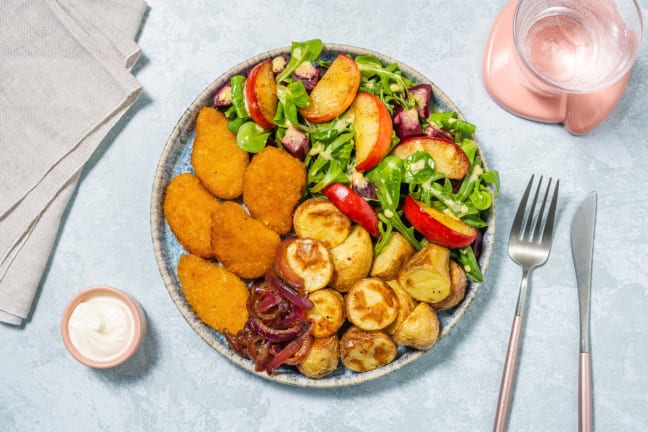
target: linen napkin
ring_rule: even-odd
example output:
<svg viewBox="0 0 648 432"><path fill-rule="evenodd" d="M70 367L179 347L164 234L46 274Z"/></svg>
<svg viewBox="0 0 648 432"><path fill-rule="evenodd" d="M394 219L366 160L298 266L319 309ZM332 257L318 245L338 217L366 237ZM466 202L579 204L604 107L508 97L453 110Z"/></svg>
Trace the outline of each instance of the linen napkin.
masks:
<svg viewBox="0 0 648 432"><path fill-rule="evenodd" d="M136 100L142 88L129 71L139 55L139 48L134 40L146 7L144 0L1 0L0 5L0 311L0 321L19 326L29 314L45 267L58 231L61 217L77 184L81 169L111 129Z"/></svg>

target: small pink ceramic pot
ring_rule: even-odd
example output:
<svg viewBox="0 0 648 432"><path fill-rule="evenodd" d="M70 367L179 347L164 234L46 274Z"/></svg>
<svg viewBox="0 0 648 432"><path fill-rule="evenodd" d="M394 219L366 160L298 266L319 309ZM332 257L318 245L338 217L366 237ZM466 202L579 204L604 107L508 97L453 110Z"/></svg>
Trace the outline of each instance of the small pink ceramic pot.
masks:
<svg viewBox="0 0 648 432"><path fill-rule="evenodd" d="M103 369L115 367L123 363L133 356L143 342L147 327L145 314L139 303L123 291L109 286L93 286L79 292L72 298L64 309L61 321L61 334L65 347L74 358L83 364L93 368ZM83 303L87 304L97 298L101 298L110 302L123 312L129 325L132 324L132 328L126 341L116 354L104 359L88 354L87 346L82 347L78 337L70 333L76 329L70 327L70 321L79 305ZM85 318L91 321L92 331L99 330L111 323L103 323L100 318L94 319L91 312L86 311ZM100 345L102 341L93 341ZM74 345L76 339L78 346Z"/></svg>

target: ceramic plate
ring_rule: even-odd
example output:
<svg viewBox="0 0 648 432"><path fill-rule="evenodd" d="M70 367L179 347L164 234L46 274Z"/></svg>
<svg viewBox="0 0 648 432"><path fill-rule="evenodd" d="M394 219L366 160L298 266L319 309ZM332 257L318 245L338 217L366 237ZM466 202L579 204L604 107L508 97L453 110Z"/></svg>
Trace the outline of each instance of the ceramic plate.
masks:
<svg viewBox="0 0 648 432"><path fill-rule="evenodd" d="M271 375L255 372L253 362L242 358L229 349L223 336L200 321L185 300L177 275L177 264L180 256L186 252L178 242L165 221L163 211L163 201L166 188L173 177L184 172L193 172L190 162L196 116L202 107L211 105L213 94L235 74L246 74L258 62L283 54L291 54L287 47L270 51L249 59L231 69L217 79L202 92L187 109L172 132L165 146L156 172L152 191L151 210L151 226L155 257L168 292L179 310L191 327L211 346L220 354L229 360L252 373L273 381L304 387L339 387L373 380L391 373L420 358L426 352L400 347L397 358L391 363L378 369L363 373L355 373L345 369L342 365L332 374L322 379L316 380L305 377L292 368L280 368ZM404 64L382 54L346 45L325 44L320 58L332 60L341 52L355 56L361 54L373 54L382 60L384 64L398 63L402 72L417 83L430 83L433 87L436 107L442 111L454 111L461 115L458 109L438 87L424 76ZM440 312L439 317L442 327L440 338L447 336L463 315L478 292L480 284L470 282L464 301L451 311ZM483 236L483 250L479 260L481 269L485 273L491 255L495 226L495 209L493 206L489 219L489 226ZM479 150L485 165L484 154Z"/></svg>

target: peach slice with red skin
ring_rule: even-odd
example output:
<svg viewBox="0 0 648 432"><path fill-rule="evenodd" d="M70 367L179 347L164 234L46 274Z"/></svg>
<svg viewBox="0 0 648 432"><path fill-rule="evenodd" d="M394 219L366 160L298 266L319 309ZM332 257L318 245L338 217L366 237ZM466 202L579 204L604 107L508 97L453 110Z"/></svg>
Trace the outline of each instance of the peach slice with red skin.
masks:
<svg viewBox="0 0 648 432"><path fill-rule="evenodd" d="M256 124L265 129L270 129L274 127L273 119L276 113L278 100L277 96L275 79L271 60L265 60L252 68L249 72L245 86L245 95L247 102L247 108L252 119Z"/></svg>
<svg viewBox="0 0 648 432"><path fill-rule="evenodd" d="M403 140L392 152L401 159L405 159L417 151L423 151L428 153L434 161L436 171L444 174L447 178L459 180L465 176L470 166L470 161L460 146L451 140L439 137L432 137L423 136L419 137L413 137Z"/></svg>
<svg viewBox="0 0 648 432"><path fill-rule="evenodd" d="M322 189L322 192L342 213L361 226L371 235L376 238L380 235L378 226L379 222L378 216L368 202L352 189L341 183L334 183Z"/></svg>
<svg viewBox="0 0 648 432"><path fill-rule="evenodd" d="M322 77L317 83L310 94L310 101L308 105L300 110L300 112L304 118L313 123L320 123L332 120L344 112L352 103L357 93L360 82L360 72L358 66L352 58L344 54L339 54Z"/></svg>
<svg viewBox="0 0 648 432"><path fill-rule="evenodd" d="M476 229L462 221L437 209L425 206L408 195L405 199L403 210L406 219L411 223L414 228L430 241L445 247L454 249L466 247L473 243L478 233Z"/></svg>
<svg viewBox="0 0 648 432"><path fill-rule="evenodd" d="M353 102L349 110L353 117L353 124L355 132L355 147L357 162L355 169L360 172L368 170L376 166L385 156L388 152L391 144L393 128L392 121L389 111L385 105L379 98L372 94L368 93L358 93Z"/></svg>

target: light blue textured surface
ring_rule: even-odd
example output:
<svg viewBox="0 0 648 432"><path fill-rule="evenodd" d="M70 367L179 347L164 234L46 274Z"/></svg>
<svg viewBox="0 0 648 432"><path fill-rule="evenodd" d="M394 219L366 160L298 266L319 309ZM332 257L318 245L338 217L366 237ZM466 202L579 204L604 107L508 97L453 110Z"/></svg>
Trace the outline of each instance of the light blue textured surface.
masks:
<svg viewBox="0 0 648 432"><path fill-rule="evenodd" d="M629 88L608 120L584 137L572 137L559 126L533 123L509 115L490 99L481 83L481 58L490 26L506 1L465 2L319 1L286 2L152 1L138 41L144 53L134 71L145 89L142 97L101 146L86 169L66 216L31 319L23 329L0 325L0 431L75 430L91 431L190 430L326 430L330 431L403 430L474 431L491 430L510 326L516 303L520 272L506 253L506 238L519 196L532 172L561 178L561 197L555 240L549 261L533 274L527 316L510 421L510 431L576 431L578 335L578 306L569 241L569 226L576 207L591 189L599 192L592 293L592 339L595 427L601 431L648 431L647 315L648 201L646 160L648 156L648 51L645 43L630 78ZM503 191L497 201L497 238L487 277L470 309L448 337L418 361L383 378L353 387L329 389L300 389L257 378L221 357L187 325L163 285L153 254L149 222L151 186L162 148L185 108L216 77L248 57L300 40L315 38L375 50L401 60L434 81L478 128L477 134L491 168L500 171ZM59 316L72 294L88 285L109 284L125 290L139 300L148 314L149 330L144 346L133 360L113 370L98 371L81 366L65 351L59 335Z"/></svg>

